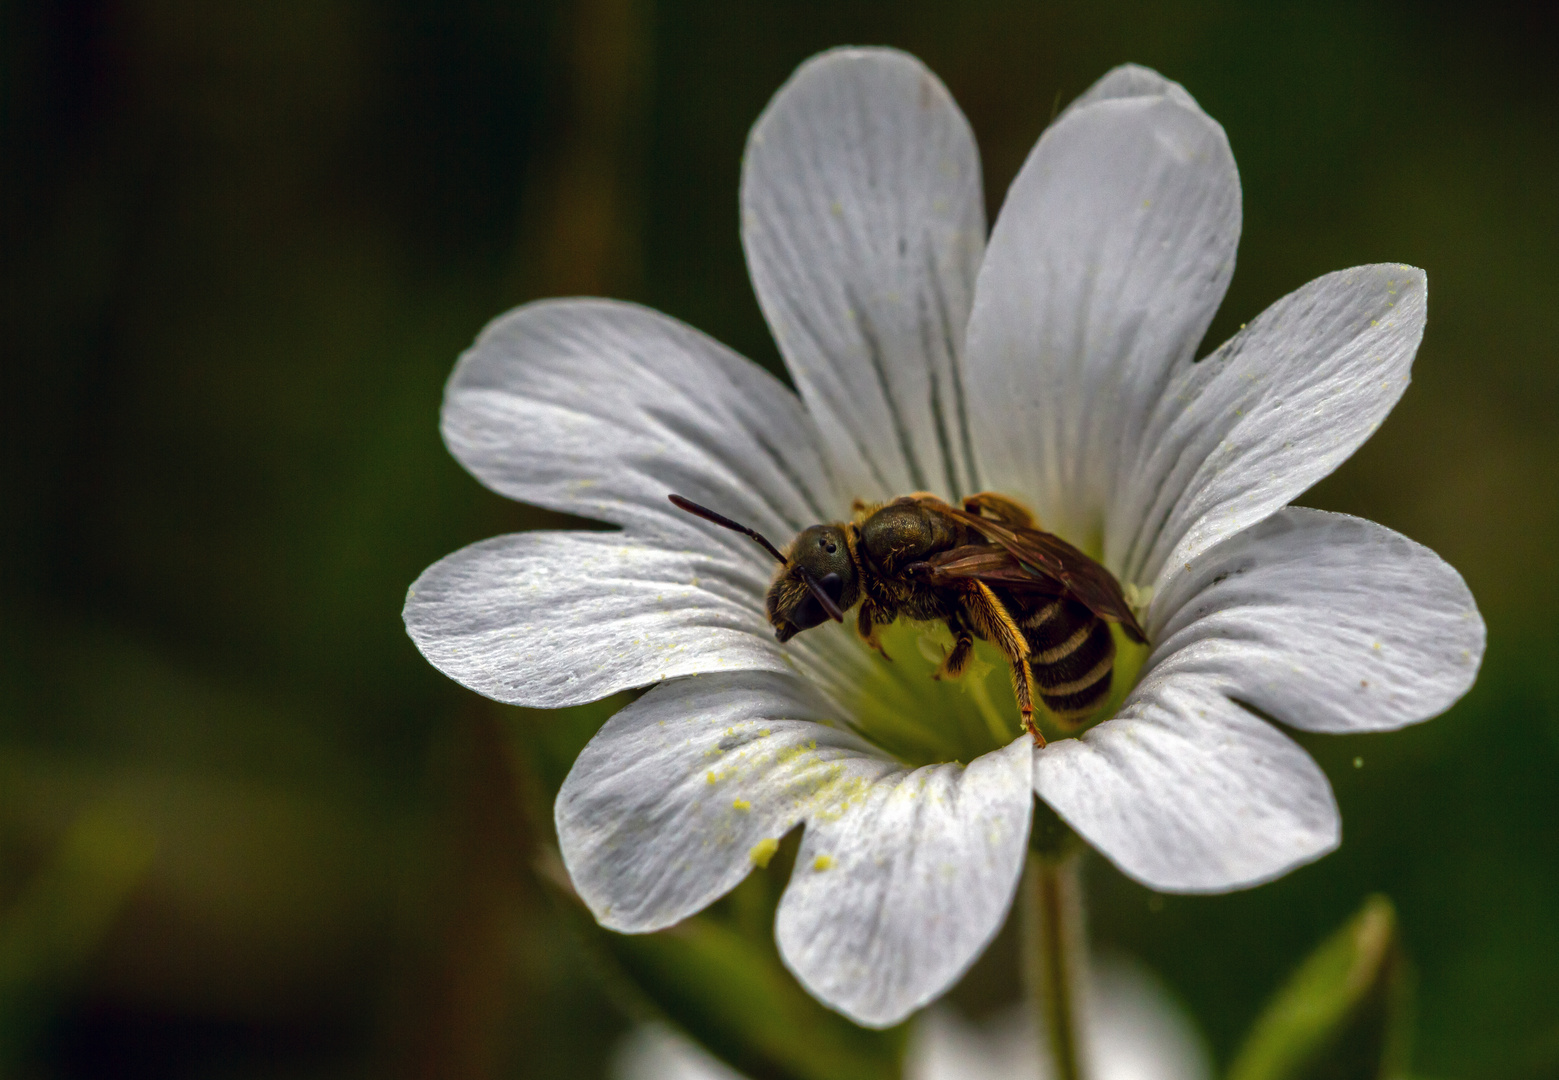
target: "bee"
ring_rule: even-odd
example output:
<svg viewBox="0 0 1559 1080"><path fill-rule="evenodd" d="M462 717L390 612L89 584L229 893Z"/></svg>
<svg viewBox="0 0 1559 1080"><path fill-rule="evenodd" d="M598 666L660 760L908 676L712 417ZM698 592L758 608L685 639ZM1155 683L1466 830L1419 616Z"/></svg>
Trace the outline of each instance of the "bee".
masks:
<svg viewBox="0 0 1559 1080"><path fill-rule="evenodd" d="M1042 746L1046 743L1034 720L1034 693L1059 722L1070 729L1098 708L1109 696L1116 654L1111 622L1138 644L1147 640L1116 579L1103 566L1055 535L1040 530L1028 510L1002 495L986 492L967 497L959 509L931 494L917 493L875 505L856 504L854 521L808 526L782 552L756 531L675 494L668 497L678 508L753 539L780 563L766 596L766 615L780 643L829 619L840 622L857 603L856 629L862 639L885 656L876 631L900 618L945 623L954 641L933 678L954 680L968 667L976 638L992 643L1008 660L1023 728Z"/></svg>

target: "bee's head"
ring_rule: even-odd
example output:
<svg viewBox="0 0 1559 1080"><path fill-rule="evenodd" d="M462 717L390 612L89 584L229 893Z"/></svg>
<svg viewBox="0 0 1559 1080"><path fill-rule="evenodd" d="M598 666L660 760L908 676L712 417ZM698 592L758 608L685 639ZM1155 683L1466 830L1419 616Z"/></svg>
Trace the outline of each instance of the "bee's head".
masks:
<svg viewBox="0 0 1559 1080"><path fill-rule="evenodd" d="M766 598L766 613L781 643L799 632L816 626L830 618L838 619L859 597L857 572L842 528L835 525L814 525L802 531L791 545L789 557L774 579Z"/></svg>
<svg viewBox="0 0 1559 1080"><path fill-rule="evenodd" d="M858 575L842 527L831 525L815 525L804 530L795 538L788 558L758 532L675 494L668 497L676 507L755 540L781 564L766 597L766 613L779 641L784 642L797 633L816 626L828 619L842 621L844 611L854 604L859 595Z"/></svg>

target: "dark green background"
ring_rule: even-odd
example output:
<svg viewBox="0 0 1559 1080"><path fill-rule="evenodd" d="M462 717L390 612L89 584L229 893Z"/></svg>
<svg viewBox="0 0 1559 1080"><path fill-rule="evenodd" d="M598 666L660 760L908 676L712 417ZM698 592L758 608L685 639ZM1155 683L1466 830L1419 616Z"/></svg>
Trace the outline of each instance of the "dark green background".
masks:
<svg viewBox="0 0 1559 1080"><path fill-rule="evenodd" d="M1343 850L1271 886L1224 898L1157 898L1096 865L1093 932L1154 964L1195 1012L1222 1061L1277 980L1373 889L1395 897L1420 980L1418 1070L1433 1077L1559 1077L1559 692L1554 683L1559 526L1559 104L1558 23L1515 4L1046 4L580 0L579 4L321 0L80 2L0 5L3 363L0 381L0 906L19 896L83 808L107 806L157 839L152 868L68 982L40 995L15 1069L28 1076L577 1076L597 1068L622 1020L557 925L530 872L538 837L520 818L595 718L508 714L451 684L420 660L399 624L404 588L425 565L460 545L502 531L560 522L485 492L444 453L435 427L442 380L486 319L532 296L588 291L638 299L684 319L778 369L738 248L736 186L746 128L799 60L834 43L893 43L917 53L944 79L971 119L984 153L989 213L1052 112L1114 63L1135 59L1183 82L1228 130L1245 184L1245 229L1235 281L1210 343L1316 274L1360 263L1400 259L1428 269L1431 314L1412 389L1372 443L1304 501L1370 516L1432 546L1463 571L1487 616L1490 647L1480 683L1449 715L1404 734L1305 740L1332 776L1346 819ZM1010 974L997 958L979 967L962 999L977 1006L1002 996ZM512 741L546 749L536 770L506 753Z"/></svg>

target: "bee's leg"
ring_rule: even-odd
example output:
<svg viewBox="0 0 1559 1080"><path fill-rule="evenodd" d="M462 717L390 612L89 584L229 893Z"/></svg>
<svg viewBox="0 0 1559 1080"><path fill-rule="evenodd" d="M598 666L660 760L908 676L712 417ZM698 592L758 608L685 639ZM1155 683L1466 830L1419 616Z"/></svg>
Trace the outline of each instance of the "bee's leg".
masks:
<svg viewBox="0 0 1559 1080"><path fill-rule="evenodd" d="M1035 528L1036 524L1032 515L1028 510L1006 497L993 492L984 492L965 497L963 505L967 512L981 515L1002 524L1023 528Z"/></svg>
<svg viewBox="0 0 1559 1080"><path fill-rule="evenodd" d="M1027 660L1029 649L1028 643L1004 605L984 583L976 581L974 587L963 595L963 614L980 636L996 645L1008 659L1011 666L1015 694L1020 710L1023 728L1033 737L1039 746L1045 746L1044 737L1034 722L1033 689L1033 676Z"/></svg>
<svg viewBox="0 0 1559 1080"><path fill-rule="evenodd" d="M1034 721L1033 690L1032 672L1026 659L1014 658L1011 662L1011 667L1014 690L1020 711L1023 728L1032 736L1038 747L1044 748L1046 740Z"/></svg>
<svg viewBox="0 0 1559 1080"><path fill-rule="evenodd" d="M856 628L860 637L886 660L892 659L885 651L877 636L876 630L879 620L874 602L868 597L862 600L857 617Z"/></svg>
<svg viewBox="0 0 1559 1080"><path fill-rule="evenodd" d="M1028 655L1029 647L1027 641L1009 612L988 586L978 580L962 596L962 613L977 635L996 645L1009 660L1023 659Z"/></svg>
<svg viewBox="0 0 1559 1080"><path fill-rule="evenodd" d="M972 655L974 636L955 612L947 618L946 622L955 639L952 650L947 654L933 677L938 680L947 679L955 680L961 677Z"/></svg>

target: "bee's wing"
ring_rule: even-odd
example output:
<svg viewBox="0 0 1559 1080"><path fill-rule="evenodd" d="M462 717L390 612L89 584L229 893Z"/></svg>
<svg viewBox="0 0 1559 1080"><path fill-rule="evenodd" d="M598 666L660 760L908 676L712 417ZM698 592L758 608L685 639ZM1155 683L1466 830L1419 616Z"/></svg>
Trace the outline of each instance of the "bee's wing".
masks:
<svg viewBox="0 0 1559 1080"><path fill-rule="evenodd" d="M943 554L956 557L936 565L939 572L950 577L971 577L1010 588L1023 588L1013 580L1020 577L1032 590L1072 596L1100 617L1120 624L1131 639L1144 644L1147 638L1115 578L1103 566L1057 536L1037 530L1001 524L938 501L924 500L923 504L975 530L1003 552L1011 561L998 561L980 545L967 545Z"/></svg>
<svg viewBox="0 0 1559 1080"><path fill-rule="evenodd" d="M1070 594L1102 618L1119 623L1129 636L1138 643L1146 643L1147 639L1118 582L1103 566L1054 535L1030 529L1008 529L1014 540L1003 544L1023 564L1040 566L1045 573L1057 577Z"/></svg>
<svg viewBox="0 0 1559 1080"><path fill-rule="evenodd" d="M979 543L960 546L930 555L916 567L925 583L936 586L951 585L958 581L977 580L989 585L998 585L1010 591L1053 596L1063 596L1067 591L1059 579L1036 573L1026 567L1006 548L994 543Z"/></svg>

